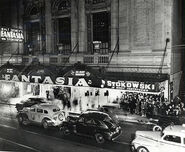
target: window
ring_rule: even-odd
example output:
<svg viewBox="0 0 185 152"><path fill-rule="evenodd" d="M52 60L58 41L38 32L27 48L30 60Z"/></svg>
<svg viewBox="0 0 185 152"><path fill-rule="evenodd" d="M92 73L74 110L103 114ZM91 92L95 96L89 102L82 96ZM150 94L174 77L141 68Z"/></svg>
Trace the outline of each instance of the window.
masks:
<svg viewBox="0 0 185 152"><path fill-rule="evenodd" d="M31 113L32 112L35 112L35 108L30 108Z"/></svg>
<svg viewBox="0 0 185 152"><path fill-rule="evenodd" d="M94 120L92 119L88 119L87 118L86 123L90 125L95 125L96 124Z"/></svg>
<svg viewBox="0 0 185 152"><path fill-rule="evenodd" d="M53 108L53 112L57 112L61 110L59 108L55 108L54 110Z"/></svg>
<svg viewBox="0 0 185 152"><path fill-rule="evenodd" d="M180 143L181 143L181 138L178 136L170 135L166 135L164 138L164 140L171 142Z"/></svg>
<svg viewBox="0 0 185 152"><path fill-rule="evenodd" d="M45 112L43 113L48 114L48 111L46 110L43 111Z"/></svg>
<svg viewBox="0 0 185 152"><path fill-rule="evenodd" d="M37 15L38 13L38 9L35 7L33 7L30 12L30 15Z"/></svg>
<svg viewBox="0 0 185 152"><path fill-rule="evenodd" d="M35 55L34 54L34 53L39 51L40 49L41 40L40 35L40 23L38 22L31 22L27 24L26 23L27 33L27 46L26 46L28 49L29 54Z"/></svg>
<svg viewBox="0 0 185 152"><path fill-rule="evenodd" d="M80 117L78 121L78 122L83 123L84 122L84 118L82 117Z"/></svg>
<svg viewBox="0 0 185 152"><path fill-rule="evenodd" d="M71 7L69 6L71 5L69 1L70 0L65 0L61 1L61 2L58 7L58 10L65 10Z"/></svg>
<svg viewBox="0 0 185 152"><path fill-rule="evenodd" d="M101 12L97 13L93 13L93 46L94 52L102 53L105 54L103 53L108 53L110 40L110 32L109 28L110 24L110 16L109 12Z"/></svg>
<svg viewBox="0 0 185 152"><path fill-rule="evenodd" d="M63 52L61 53L70 52L71 50L71 22L70 17L65 17L67 18L60 18L58 21L58 32L59 36L58 34L59 51Z"/></svg>
<svg viewBox="0 0 185 152"><path fill-rule="evenodd" d="M39 109L38 107L37 112L39 113L43 113L43 109Z"/></svg>

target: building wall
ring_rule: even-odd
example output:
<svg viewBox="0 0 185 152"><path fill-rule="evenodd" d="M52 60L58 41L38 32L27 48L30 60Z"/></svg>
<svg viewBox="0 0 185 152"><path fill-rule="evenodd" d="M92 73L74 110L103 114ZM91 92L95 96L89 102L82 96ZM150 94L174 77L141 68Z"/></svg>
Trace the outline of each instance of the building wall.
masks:
<svg viewBox="0 0 185 152"><path fill-rule="evenodd" d="M22 0L17 1L13 0L1 0L0 15L1 13L0 20L0 27L10 28L21 29L23 30L22 23L23 23L22 16L23 12L20 11L23 10L22 5ZM1 41L0 44L0 54L4 54L8 56L9 56L12 54L18 54L23 52L23 43L21 42L2 41ZM5 59L3 59L1 57L1 62L2 64L7 61L6 57ZM13 59L12 57L12 62L17 62L18 58Z"/></svg>
<svg viewBox="0 0 185 152"><path fill-rule="evenodd" d="M172 62L171 63L171 67L170 78L172 83L173 81L173 89L174 89L173 93L173 97L179 95L180 87L182 80L182 68L183 70L182 57L183 53L182 52L184 51L182 46L183 42L182 27L182 21L183 23L182 14L182 2L181 0L177 1L174 0L170 2L173 4L172 11L172 26L171 30L172 36L172 44L171 49L172 47L171 58Z"/></svg>
<svg viewBox="0 0 185 152"><path fill-rule="evenodd" d="M181 23L179 17L178 7L179 1L175 0L108 0L103 4L97 6L99 7L92 7L92 9L87 8L84 0L71 0L71 8L59 14L56 10L57 6L63 1L57 0L49 0L45 1L41 0L24 0L24 10L28 10L34 5L39 5L38 8L42 8L43 13L39 13L36 19L44 19L41 26L41 33L45 35L45 39L42 40L40 52L33 56L22 56L26 60L25 64L29 63L36 57L38 57L40 62L46 64L53 64L61 66L69 66L79 61L93 67L105 67L106 71L111 72L122 72L145 73L164 73L170 75L170 81L176 82L180 78L181 66L180 54L177 48L176 49L172 49L174 45L180 44L180 28ZM98 12L102 11L109 11L111 20L110 26L111 34L111 44L109 53L103 54L96 53L92 54L87 53L88 47L88 24L87 20L89 13ZM79 53L73 53L68 55L57 52L57 26L56 22L57 18L63 17L70 16L71 18L71 50ZM11 45L1 44L2 50L6 50L11 53L15 52L18 50L24 52L22 45L12 47ZM17 27L18 25L16 20L10 25ZM24 19L24 26L29 20L30 18ZM170 40L166 47L166 53L165 51L166 39ZM116 49L116 45L119 39L119 47ZM15 19L16 13L10 18ZM20 18L19 26L23 25ZM30 19L34 19L35 16L31 16ZM174 73L178 75L173 77ZM19 7L22 7L22 2ZM116 52L113 54L115 48ZM25 28L25 33L27 33Z"/></svg>

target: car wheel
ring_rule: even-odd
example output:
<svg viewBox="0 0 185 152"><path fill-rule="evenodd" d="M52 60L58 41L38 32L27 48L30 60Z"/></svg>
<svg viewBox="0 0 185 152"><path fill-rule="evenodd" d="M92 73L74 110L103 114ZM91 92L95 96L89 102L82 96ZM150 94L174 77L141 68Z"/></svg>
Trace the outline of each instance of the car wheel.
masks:
<svg viewBox="0 0 185 152"><path fill-rule="evenodd" d="M137 152L149 152L147 148L142 146L141 146L137 148Z"/></svg>
<svg viewBox="0 0 185 152"><path fill-rule="evenodd" d="M23 116L22 115L18 115L17 119L18 119L19 124L21 124L22 126L23 122Z"/></svg>
<svg viewBox="0 0 185 152"><path fill-rule="evenodd" d="M102 144L106 141L105 140L102 134L98 133L95 134L95 139L98 144Z"/></svg>
<svg viewBox="0 0 185 152"><path fill-rule="evenodd" d="M18 121L20 125L28 125L28 119L27 115L23 116L25 115L18 115Z"/></svg>
<svg viewBox="0 0 185 152"><path fill-rule="evenodd" d="M49 127L48 122L45 120L43 120L42 125L44 129L48 129Z"/></svg>
<svg viewBox="0 0 185 152"><path fill-rule="evenodd" d="M70 133L69 129L65 126L64 126L60 128L62 135L66 136L70 134Z"/></svg>
<svg viewBox="0 0 185 152"><path fill-rule="evenodd" d="M156 125L155 125L152 130L155 131L161 131L162 129L160 126Z"/></svg>

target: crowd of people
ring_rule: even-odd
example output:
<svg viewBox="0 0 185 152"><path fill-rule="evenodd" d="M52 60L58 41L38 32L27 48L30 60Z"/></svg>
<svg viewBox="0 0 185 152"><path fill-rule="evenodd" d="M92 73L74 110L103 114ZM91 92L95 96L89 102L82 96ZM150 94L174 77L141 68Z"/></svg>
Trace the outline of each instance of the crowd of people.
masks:
<svg viewBox="0 0 185 152"><path fill-rule="evenodd" d="M153 117L157 116L162 115L178 116L182 114L183 108L184 107L183 102L181 102L180 98L176 98L173 100L169 101L161 95L149 94L139 93L135 93L127 92L122 98L120 102L121 107L125 110L129 111L132 114L137 114L143 116L149 117Z"/></svg>

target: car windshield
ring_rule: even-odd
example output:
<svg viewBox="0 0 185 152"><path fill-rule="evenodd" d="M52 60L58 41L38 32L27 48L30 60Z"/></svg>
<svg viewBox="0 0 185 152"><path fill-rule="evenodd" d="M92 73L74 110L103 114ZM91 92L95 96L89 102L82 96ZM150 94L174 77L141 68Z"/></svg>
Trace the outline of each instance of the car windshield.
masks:
<svg viewBox="0 0 185 152"><path fill-rule="evenodd" d="M114 123L112 119L111 118L107 116L108 117L105 117L103 121L105 122Z"/></svg>
<svg viewBox="0 0 185 152"><path fill-rule="evenodd" d="M53 112L57 112L61 110L59 108L55 108L54 110L53 108Z"/></svg>
<svg viewBox="0 0 185 152"><path fill-rule="evenodd" d="M108 116L106 117L105 118L103 121L108 127L112 128L113 126L113 128L116 127L116 123Z"/></svg>

